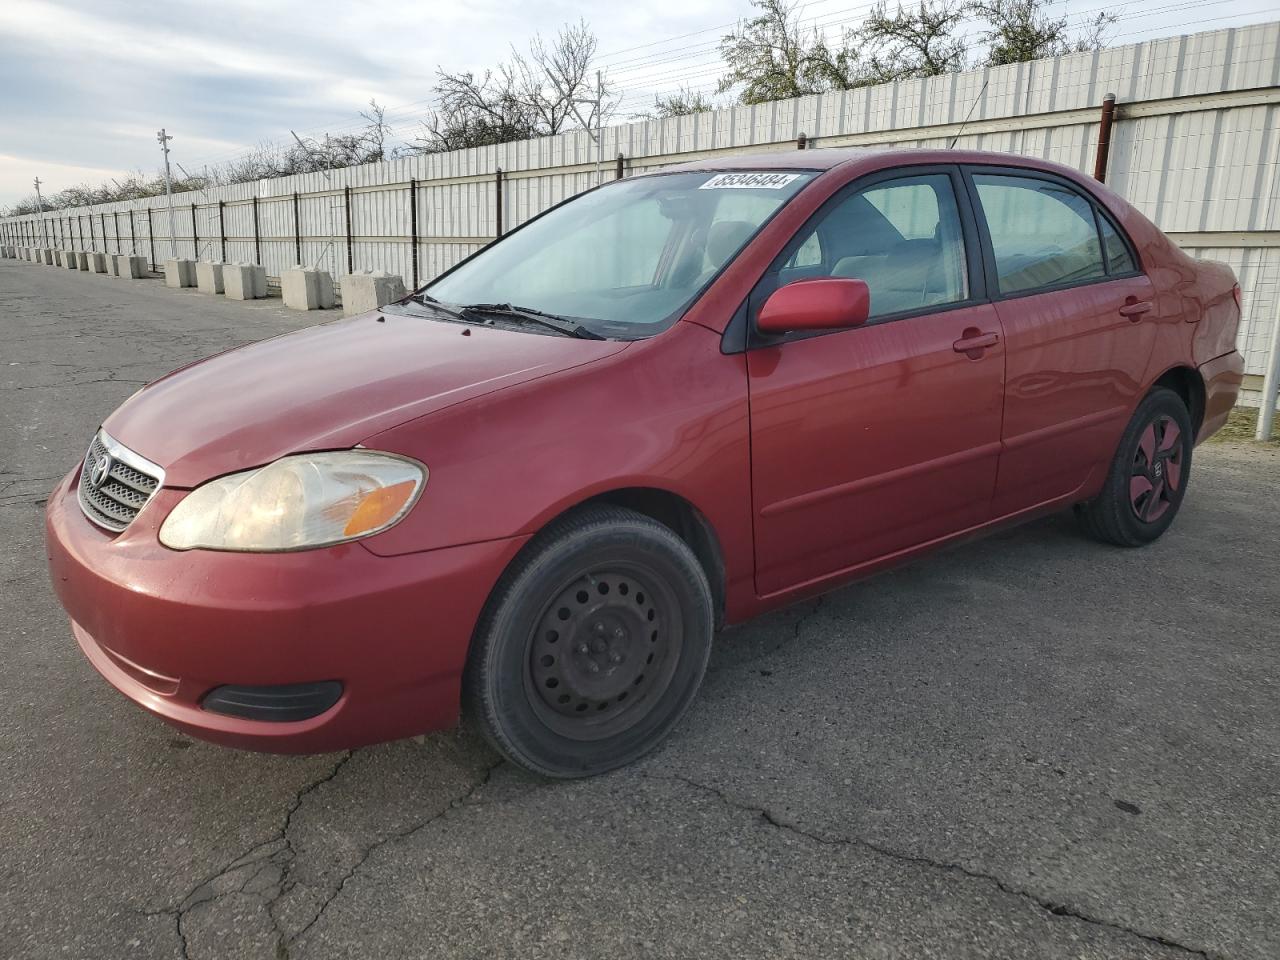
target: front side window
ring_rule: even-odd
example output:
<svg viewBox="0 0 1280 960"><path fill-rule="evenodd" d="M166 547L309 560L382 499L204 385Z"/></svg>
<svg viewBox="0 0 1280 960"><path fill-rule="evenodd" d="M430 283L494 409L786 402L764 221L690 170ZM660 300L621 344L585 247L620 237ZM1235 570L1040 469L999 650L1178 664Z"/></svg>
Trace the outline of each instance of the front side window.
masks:
<svg viewBox="0 0 1280 960"><path fill-rule="evenodd" d="M969 295L964 241L951 178L944 174L929 174L877 183L843 197L806 227L795 255L779 270L779 284L817 277L841 277L865 280L870 291L870 316L874 318L965 301Z"/></svg>
<svg viewBox="0 0 1280 960"><path fill-rule="evenodd" d="M1078 192L1055 182L1036 178L997 174L974 174L973 180L990 235L1000 292L1007 295L1105 277L1106 273L1092 204Z"/></svg>
<svg viewBox="0 0 1280 960"><path fill-rule="evenodd" d="M673 323L694 298L778 210L815 176L812 172L766 171L695 171L624 180L580 196L496 242L425 289L432 297L450 305L509 304L567 318L602 336L630 339L653 335Z"/></svg>

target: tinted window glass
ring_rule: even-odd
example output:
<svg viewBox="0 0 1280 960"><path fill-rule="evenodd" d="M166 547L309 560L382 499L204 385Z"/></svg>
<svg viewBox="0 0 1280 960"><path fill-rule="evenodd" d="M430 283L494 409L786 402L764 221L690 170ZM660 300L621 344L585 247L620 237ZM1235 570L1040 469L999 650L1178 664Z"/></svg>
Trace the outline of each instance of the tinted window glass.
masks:
<svg viewBox="0 0 1280 960"><path fill-rule="evenodd" d="M991 237L1000 291L1007 294L1102 277L1106 274L1091 203L1073 190L1049 181L1014 176L977 174L973 178Z"/></svg>
<svg viewBox="0 0 1280 960"><path fill-rule="evenodd" d="M1136 271L1136 265L1126 243L1106 216L1100 216L1099 220L1108 272L1114 274L1122 274Z"/></svg>
<svg viewBox="0 0 1280 960"><path fill-rule="evenodd" d="M845 197L808 228L796 258L797 262L820 254L822 266L804 271L807 276L845 277L865 280L870 290L870 316L875 317L961 301L968 297L967 271L961 225L950 177L941 174L904 178L877 184Z"/></svg>

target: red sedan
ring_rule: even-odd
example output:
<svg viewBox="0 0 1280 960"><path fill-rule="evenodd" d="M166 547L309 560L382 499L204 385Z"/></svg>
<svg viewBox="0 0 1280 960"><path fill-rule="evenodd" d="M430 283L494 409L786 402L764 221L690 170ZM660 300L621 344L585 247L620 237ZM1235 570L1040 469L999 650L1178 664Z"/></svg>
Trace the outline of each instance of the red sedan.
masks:
<svg viewBox="0 0 1280 960"><path fill-rule="evenodd" d="M199 738L281 753L343 749L450 726L463 707L502 754L550 777L588 775L632 761L670 732L695 696L717 630L976 532L1074 506L1089 534L1129 548L1157 539L1172 523L1189 485L1193 447L1224 424L1241 382L1239 287L1228 267L1188 257L1124 200L1069 168L1021 157L953 151L828 150L710 160L616 182L570 199L485 248L397 305L225 353L162 377L114 411L47 504L50 574L84 653L107 680L141 706Z"/></svg>

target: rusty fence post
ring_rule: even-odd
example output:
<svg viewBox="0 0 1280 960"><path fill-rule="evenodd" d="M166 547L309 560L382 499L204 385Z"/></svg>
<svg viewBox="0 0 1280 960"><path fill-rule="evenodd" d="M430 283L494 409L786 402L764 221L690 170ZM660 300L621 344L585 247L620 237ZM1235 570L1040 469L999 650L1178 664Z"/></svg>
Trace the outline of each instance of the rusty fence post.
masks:
<svg viewBox="0 0 1280 960"><path fill-rule="evenodd" d="M1114 112L1116 97L1114 93L1108 93L1104 98L1102 105L1099 126L1097 150L1093 177L1099 182L1105 182L1114 117Z"/></svg>
<svg viewBox="0 0 1280 960"><path fill-rule="evenodd" d="M190 206L191 212L192 233L193 255L192 259L199 260L199 240L197 220L197 205L193 202Z"/></svg>
<svg viewBox="0 0 1280 960"><path fill-rule="evenodd" d="M154 252L153 208L147 207L147 214L148 235L149 249L149 261L154 272L157 268Z"/></svg>
<svg viewBox="0 0 1280 960"><path fill-rule="evenodd" d="M495 180L495 204L496 224L495 237L501 237L503 234L503 172L500 167L496 169Z"/></svg>
<svg viewBox="0 0 1280 960"><path fill-rule="evenodd" d="M137 251L136 246L136 225L134 209L130 207L129 214L130 238L130 256L136 255Z"/></svg>
<svg viewBox="0 0 1280 960"><path fill-rule="evenodd" d="M624 176L624 153L618 152L616 159L616 164L615 179L622 179Z"/></svg>
<svg viewBox="0 0 1280 960"><path fill-rule="evenodd" d="M225 208L225 201L219 199L218 204L218 212L220 243L220 260L225 263L226 261L226 238L224 208Z"/></svg>
<svg viewBox="0 0 1280 960"><path fill-rule="evenodd" d="M344 187L344 196L346 231L347 258L348 274L353 273L353 237L352 220L351 197L351 187L348 185Z"/></svg>
<svg viewBox="0 0 1280 960"><path fill-rule="evenodd" d="M299 194L295 191L293 195L293 207L295 231L295 242L296 262L300 267L302 264L302 239L300 223L300 207Z"/></svg>
<svg viewBox="0 0 1280 960"><path fill-rule="evenodd" d="M252 212L253 226L254 248L254 263L262 266L260 228L258 204L258 199L256 195L252 199Z"/></svg>
<svg viewBox="0 0 1280 960"><path fill-rule="evenodd" d="M409 182L410 241L411 245L411 267L412 289L416 290L419 285L418 217L417 212L417 183L416 179L411 178Z"/></svg>

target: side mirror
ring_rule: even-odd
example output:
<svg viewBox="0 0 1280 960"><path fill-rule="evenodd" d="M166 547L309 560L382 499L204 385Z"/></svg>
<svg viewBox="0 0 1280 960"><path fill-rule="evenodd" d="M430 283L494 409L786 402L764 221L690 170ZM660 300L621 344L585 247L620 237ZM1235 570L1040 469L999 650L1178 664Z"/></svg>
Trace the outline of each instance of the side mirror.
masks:
<svg viewBox="0 0 1280 960"><path fill-rule="evenodd" d="M794 282L774 291L765 302L758 315L757 326L760 331L769 334L781 334L794 331L825 330L852 328L865 323L869 315L869 288L864 280L841 278L821 278Z"/></svg>

